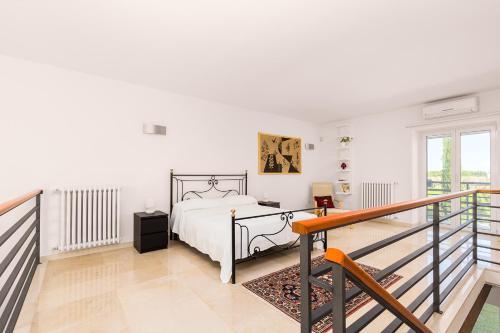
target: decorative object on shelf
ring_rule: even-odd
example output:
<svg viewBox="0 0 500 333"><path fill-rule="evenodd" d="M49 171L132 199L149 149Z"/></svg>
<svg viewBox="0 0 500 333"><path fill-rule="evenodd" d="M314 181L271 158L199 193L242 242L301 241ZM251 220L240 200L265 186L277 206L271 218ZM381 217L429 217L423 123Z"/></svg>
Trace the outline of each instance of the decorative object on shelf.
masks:
<svg viewBox="0 0 500 333"><path fill-rule="evenodd" d="M285 136L261 133L259 131L258 136L258 142L259 174L301 174L302 170L302 148L301 139Z"/></svg>
<svg viewBox="0 0 500 333"><path fill-rule="evenodd" d="M347 171L350 170L350 161L348 160L339 160L338 162L339 170L343 171Z"/></svg>
<svg viewBox="0 0 500 333"><path fill-rule="evenodd" d="M340 184L340 189L342 193L350 193L350 191L351 187L349 183L344 183Z"/></svg>
<svg viewBox="0 0 500 333"><path fill-rule="evenodd" d="M345 136L343 136L339 138L340 143L341 147L346 147L353 141L353 137Z"/></svg>

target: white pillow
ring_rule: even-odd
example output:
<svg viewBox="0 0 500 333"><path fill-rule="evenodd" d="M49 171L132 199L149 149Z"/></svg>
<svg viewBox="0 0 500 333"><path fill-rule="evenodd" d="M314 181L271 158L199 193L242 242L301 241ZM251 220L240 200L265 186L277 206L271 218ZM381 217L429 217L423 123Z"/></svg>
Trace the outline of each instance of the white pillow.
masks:
<svg viewBox="0 0 500 333"><path fill-rule="evenodd" d="M234 196L230 196L220 199L222 202L224 206L233 206L252 205L256 205L258 204L257 199L251 196L245 195L238 195Z"/></svg>
<svg viewBox="0 0 500 333"><path fill-rule="evenodd" d="M174 208L177 208L177 210L186 211L201 209L212 208L220 207L221 203L220 199L205 199L198 198L194 199L191 199L182 201L175 204Z"/></svg>

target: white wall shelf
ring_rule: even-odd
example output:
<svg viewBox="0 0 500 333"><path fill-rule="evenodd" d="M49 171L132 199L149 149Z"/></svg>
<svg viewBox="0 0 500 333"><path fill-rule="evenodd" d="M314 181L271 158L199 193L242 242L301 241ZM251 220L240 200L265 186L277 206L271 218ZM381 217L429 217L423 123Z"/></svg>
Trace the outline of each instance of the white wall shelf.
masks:
<svg viewBox="0 0 500 333"><path fill-rule="evenodd" d="M337 127L337 144L336 148L337 152L337 158L335 186L335 194L339 199L338 199L344 206L347 197L351 195L352 187L352 175L351 171L352 165L351 155L352 145L352 141L347 143L340 143L342 137L350 137L350 130L349 125L345 125ZM344 162L347 166L344 168L341 167Z"/></svg>

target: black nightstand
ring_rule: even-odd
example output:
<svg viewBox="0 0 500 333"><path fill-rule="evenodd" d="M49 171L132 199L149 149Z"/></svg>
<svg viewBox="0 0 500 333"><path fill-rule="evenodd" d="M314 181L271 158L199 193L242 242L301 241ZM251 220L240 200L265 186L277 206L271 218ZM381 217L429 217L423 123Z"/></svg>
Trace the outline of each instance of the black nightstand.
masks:
<svg viewBox="0 0 500 333"><path fill-rule="evenodd" d="M168 214L156 210L156 212L149 214L142 212L134 214L134 246L139 253L142 253L160 249L164 249L168 247Z"/></svg>
<svg viewBox="0 0 500 333"><path fill-rule="evenodd" d="M268 201L258 201L258 204L262 206L272 207L276 208L280 208L280 202Z"/></svg>

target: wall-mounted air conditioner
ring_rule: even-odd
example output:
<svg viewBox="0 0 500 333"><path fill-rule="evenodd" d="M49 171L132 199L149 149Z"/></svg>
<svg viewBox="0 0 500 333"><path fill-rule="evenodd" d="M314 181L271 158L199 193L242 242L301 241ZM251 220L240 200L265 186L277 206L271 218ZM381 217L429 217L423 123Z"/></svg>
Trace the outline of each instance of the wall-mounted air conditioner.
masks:
<svg viewBox="0 0 500 333"><path fill-rule="evenodd" d="M422 112L424 119L432 119L444 117L460 115L473 113L479 111L478 105L478 101L477 97L469 97L465 98L451 100L428 104L423 107Z"/></svg>

